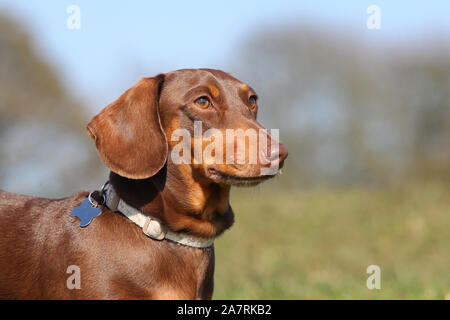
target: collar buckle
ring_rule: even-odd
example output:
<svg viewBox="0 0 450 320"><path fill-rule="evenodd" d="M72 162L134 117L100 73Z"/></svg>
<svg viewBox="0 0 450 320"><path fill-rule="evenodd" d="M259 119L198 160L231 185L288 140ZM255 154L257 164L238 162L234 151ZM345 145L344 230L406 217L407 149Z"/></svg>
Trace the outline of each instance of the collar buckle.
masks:
<svg viewBox="0 0 450 320"><path fill-rule="evenodd" d="M207 239L199 238L184 233L172 232L168 228L161 220L143 213L140 210L129 205L118 196L111 184L106 183L102 189L105 194L105 204L112 212L119 212L141 228L145 235L152 239L160 241L166 239L177 243L181 245L197 248L212 248L214 243L214 238Z"/></svg>
<svg viewBox="0 0 450 320"><path fill-rule="evenodd" d="M167 232L167 228L162 222L157 219L153 217L147 217L143 226L142 229L144 233L145 234L151 238L157 240L163 240L166 236Z"/></svg>

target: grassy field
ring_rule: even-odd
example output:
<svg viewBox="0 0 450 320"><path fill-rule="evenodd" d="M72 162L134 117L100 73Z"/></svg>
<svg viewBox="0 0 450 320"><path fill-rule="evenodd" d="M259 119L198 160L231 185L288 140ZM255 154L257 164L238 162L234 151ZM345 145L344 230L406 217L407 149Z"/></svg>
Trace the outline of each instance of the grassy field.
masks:
<svg viewBox="0 0 450 320"><path fill-rule="evenodd" d="M232 205L236 215L235 226L216 241L215 299L443 299L450 296L450 186L438 183L431 183L398 188L380 189L315 190L274 192L264 185L258 189L235 189L232 195ZM369 290L366 286L366 267L373 264L381 267L381 290Z"/></svg>

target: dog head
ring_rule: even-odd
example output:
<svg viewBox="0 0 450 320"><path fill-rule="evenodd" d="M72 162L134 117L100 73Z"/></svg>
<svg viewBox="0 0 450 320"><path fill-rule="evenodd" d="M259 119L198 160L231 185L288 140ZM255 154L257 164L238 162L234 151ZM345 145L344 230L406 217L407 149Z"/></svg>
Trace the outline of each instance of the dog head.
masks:
<svg viewBox="0 0 450 320"><path fill-rule="evenodd" d="M224 185L254 185L277 175L287 156L287 149L270 133L257 122L258 106L256 92L249 86L222 71L207 69L185 69L142 79L94 117L87 127L89 133L94 140L101 158L112 171L124 177L132 179L144 179L154 176L166 163L172 167L178 166L186 168L201 179Z"/></svg>

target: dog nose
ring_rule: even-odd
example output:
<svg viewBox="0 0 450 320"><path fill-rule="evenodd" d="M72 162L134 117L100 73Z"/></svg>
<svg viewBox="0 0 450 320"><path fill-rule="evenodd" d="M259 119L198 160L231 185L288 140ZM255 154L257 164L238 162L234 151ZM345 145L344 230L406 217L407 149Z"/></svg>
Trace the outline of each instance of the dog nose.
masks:
<svg viewBox="0 0 450 320"><path fill-rule="evenodd" d="M272 141L271 145L266 149L266 157L271 163L275 162L279 162L281 166L288 155L288 151L285 145L282 144L277 141Z"/></svg>
<svg viewBox="0 0 450 320"><path fill-rule="evenodd" d="M281 143L279 143L279 157L280 166L281 166L286 158L287 158L288 154L288 150L286 146Z"/></svg>

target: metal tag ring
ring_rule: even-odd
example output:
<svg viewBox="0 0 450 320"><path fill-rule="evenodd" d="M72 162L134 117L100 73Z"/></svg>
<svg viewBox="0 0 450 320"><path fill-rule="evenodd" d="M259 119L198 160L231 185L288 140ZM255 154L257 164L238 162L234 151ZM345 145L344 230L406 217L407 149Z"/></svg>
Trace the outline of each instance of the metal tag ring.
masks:
<svg viewBox="0 0 450 320"><path fill-rule="evenodd" d="M98 207L98 203L92 198L92 194L96 191L95 190L93 191L89 194L88 199L92 207L96 208Z"/></svg>

